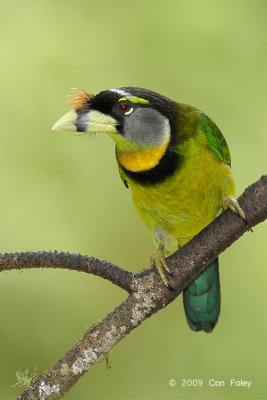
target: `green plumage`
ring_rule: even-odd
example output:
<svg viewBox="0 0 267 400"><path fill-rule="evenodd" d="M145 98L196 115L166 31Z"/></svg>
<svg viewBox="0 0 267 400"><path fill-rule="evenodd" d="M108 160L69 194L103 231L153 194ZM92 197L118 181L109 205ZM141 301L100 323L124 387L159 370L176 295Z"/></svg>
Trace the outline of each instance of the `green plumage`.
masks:
<svg viewBox="0 0 267 400"><path fill-rule="evenodd" d="M188 323L191 329L195 331L203 330L207 332L210 332L216 324L220 310L220 287L219 278L218 257L193 281L189 285L184 291L183 298L185 311Z"/></svg>
<svg viewBox="0 0 267 400"><path fill-rule="evenodd" d="M195 331L203 330L210 333L215 326L219 316L221 300L220 291L219 268L218 257L196 278L195 278L183 292L183 299L185 311L188 323L191 329ZM214 122L201 112L199 115L197 127L198 131L204 132L208 139L208 146L219 159L230 166L231 164L230 152L224 137Z"/></svg>
<svg viewBox="0 0 267 400"><path fill-rule="evenodd" d="M135 205L141 217L146 224L157 246L163 246L166 256L169 242L173 242L173 238L177 239L179 246L183 245L214 219L221 209L223 197L234 192L233 179L229 167L231 162L230 153L226 142L221 132L213 121L203 113L190 106L179 104L179 111L176 124L180 128L172 140L182 161L171 175L161 183L148 186L134 181L125 171L120 171L124 182L127 181L132 190ZM193 331L200 331L211 332L216 324L220 313L220 289L218 259L215 259L184 291L184 306L188 324ZM160 229L160 235L162 239L157 238ZM161 214L160 207L164 210Z"/></svg>
<svg viewBox="0 0 267 400"><path fill-rule="evenodd" d="M206 135L208 139L208 147L216 154L219 159L230 166L231 166L231 159L229 149L225 139L221 132L213 121L204 114L200 113L198 121L198 130L203 131Z"/></svg>

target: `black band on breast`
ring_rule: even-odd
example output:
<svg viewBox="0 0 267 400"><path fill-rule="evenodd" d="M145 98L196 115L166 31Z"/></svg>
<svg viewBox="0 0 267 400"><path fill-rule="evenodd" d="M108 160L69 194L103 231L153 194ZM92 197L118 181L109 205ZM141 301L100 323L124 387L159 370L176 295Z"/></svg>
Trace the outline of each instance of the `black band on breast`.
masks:
<svg viewBox="0 0 267 400"><path fill-rule="evenodd" d="M151 185L162 182L168 177L172 175L174 171L178 168L182 162L182 157L178 155L175 151L172 151L168 146L168 149L160 160L159 164L152 168L146 171L135 172L127 170L127 169L120 165L120 167L126 175L131 179L143 185Z"/></svg>

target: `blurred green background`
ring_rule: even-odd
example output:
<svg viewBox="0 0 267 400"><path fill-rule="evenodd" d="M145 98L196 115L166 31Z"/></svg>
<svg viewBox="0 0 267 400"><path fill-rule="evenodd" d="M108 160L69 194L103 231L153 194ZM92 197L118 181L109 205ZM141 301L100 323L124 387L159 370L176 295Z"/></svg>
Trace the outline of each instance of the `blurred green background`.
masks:
<svg viewBox="0 0 267 400"><path fill-rule="evenodd" d="M67 1L59 0L11 1L0 0L1 83L0 154L1 187L0 208L1 252L49 250L67 251L91 255L109 260L133 271L146 267L154 244L134 209L130 193L122 185L116 167L113 142L103 135L91 137L51 132L50 127L67 109L66 97L73 86L97 93L104 89L130 85L149 88L179 101L196 106L212 117L223 131L230 147L238 194L266 172L267 120L266 106L267 80L267 2L258 0L218 0L146 1ZM267 227L266 223L255 228L253 234L248 233L221 256L222 310L218 326L212 334L194 333L187 327L180 298L147 321L112 350L110 354L113 370L110 380L106 375L104 363L99 364L83 377L64 398L69 399L265 399L267 391L266 369L267 345L266 237ZM84 334L86 329L101 319L126 297L121 290L102 279L68 271L34 270L2 273L0 277L1 326L0 331L0 399L13 399L21 390L12 386L16 380L15 373L19 368L46 369L60 357ZM252 380L251 388L229 388L230 378ZM206 380L203 388L181 387L182 378ZM225 381L225 387L212 388L207 385L210 378ZM177 385L170 388L168 380L176 379Z"/></svg>

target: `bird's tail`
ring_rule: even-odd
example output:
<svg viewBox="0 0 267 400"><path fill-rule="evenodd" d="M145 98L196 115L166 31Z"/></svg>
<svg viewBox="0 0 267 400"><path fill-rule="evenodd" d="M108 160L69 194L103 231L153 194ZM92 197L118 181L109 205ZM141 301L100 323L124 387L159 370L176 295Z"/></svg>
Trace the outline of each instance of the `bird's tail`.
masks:
<svg viewBox="0 0 267 400"><path fill-rule="evenodd" d="M215 326L219 317L220 307L220 290L218 257L196 278L190 283L188 287L184 290L183 295L184 306L187 319L189 325L192 330L197 331L203 330L207 332L211 332Z"/></svg>

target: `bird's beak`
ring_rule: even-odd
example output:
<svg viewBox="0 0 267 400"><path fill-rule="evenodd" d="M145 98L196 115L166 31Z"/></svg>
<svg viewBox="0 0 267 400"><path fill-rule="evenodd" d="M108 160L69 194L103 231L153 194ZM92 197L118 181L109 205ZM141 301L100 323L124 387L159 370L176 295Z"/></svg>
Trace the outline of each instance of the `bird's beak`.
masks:
<svg viewBox="0 0 267 400"><path fill-rule="evenodd" d="M52 130L79 132L98 133L96 132L117 133L116 126L118 125L117 121L113 118L107 115L102 113L95 110L84 111L77 109L79 110L72 110L67 113L62 117L53 125Z"/></svg>

